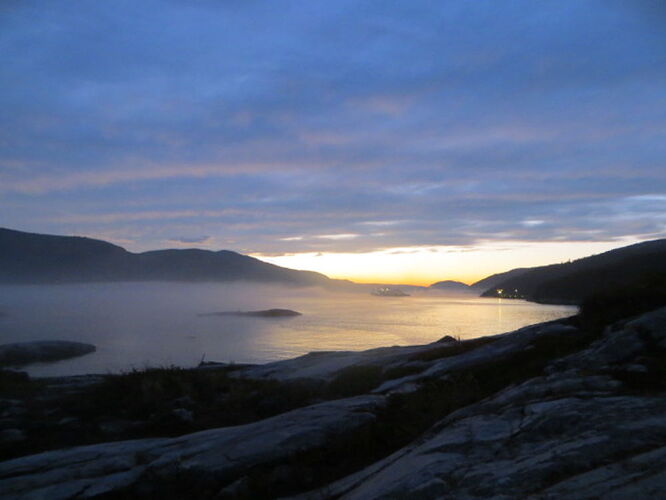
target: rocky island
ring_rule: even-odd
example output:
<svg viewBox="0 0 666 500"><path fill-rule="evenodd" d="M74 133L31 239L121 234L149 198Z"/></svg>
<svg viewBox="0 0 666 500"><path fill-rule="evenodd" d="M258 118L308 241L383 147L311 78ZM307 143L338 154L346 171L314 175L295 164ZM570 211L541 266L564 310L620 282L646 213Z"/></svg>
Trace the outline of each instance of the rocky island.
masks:
<svg viewBox="0 0 666 500"><path fill-rule="evenodd" d="M201 316L239 316L250 317L273 318L290 317L301 316L302 313L288 309L272 308L274 309L250 311L228 311L208 313L201 314Z"/></svg>
<svg viewBox="0 0 666 500"><path fill-rule="evenodd" d="M85 355L95 351L95 345L78 342L55 340L40 341L13 343L0 345L0 367L7 366L21 366L37 362L48 362L61 360Z"/></svg>
<svg viewBox="0 0 666 500"><path fill-rule="evenodd" d="M318 352L290 360L254 366L214 365L193 369L163 368L116 375L17 380L16 373L2 372L2 438L13 446L3 446L0 474L4 498L304 498L486 498L495 496L549 498L655 498L666 486L666 307L617 318L617 307L610 314L585 306L578 316L522 328L513 332L463 341L448 337L429 345L379 348L361 352Z"/></svg>

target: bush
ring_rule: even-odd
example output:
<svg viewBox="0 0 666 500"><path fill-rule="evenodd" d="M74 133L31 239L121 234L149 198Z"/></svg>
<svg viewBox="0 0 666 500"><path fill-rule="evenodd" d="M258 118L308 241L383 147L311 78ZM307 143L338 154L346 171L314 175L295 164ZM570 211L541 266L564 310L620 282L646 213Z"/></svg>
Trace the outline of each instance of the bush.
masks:
<svg viewBox="0 0 666 500"><path fill-rule="evenodd" d="M31 380L26 372L3 369L0 368L0 397L23 397L33 392L41 386L38 382Z"/></svg>
<svg viewBox="0 0 666 500"><path fill-rule="evenodd" d="M105 380L65 403L68 411L85 420L93 421L100 417L126 419L134 421L152 422L148 430L151 435L175 435L208 428L243 424L262 419L309 404L320 395L321 384L311 381L280 382L271 380L250 380L229 376L229 369L187 369L176 367L163 367L134 371L118 375L110 375ZM184 422L168 418L173 409L183 407L193 412L193 422Z"/></svg>
<svg viewBox="0 0 666 500"><path fill-rule="evenodd" d="M591 295L584 299L580 308L581 320L586 328L599 329L616 321L638 315L666 305L666 274L657 273L640 277L632 285L611 288Z"/></svg>
<svg viewBox="0 0 666 500"><path fill-rule="evenodd" d="M327 395L332 398L338 398L349 397L370 392L382 382L382 367L378 365L353 365L341 370L333 380L328 385Z"/></svg>

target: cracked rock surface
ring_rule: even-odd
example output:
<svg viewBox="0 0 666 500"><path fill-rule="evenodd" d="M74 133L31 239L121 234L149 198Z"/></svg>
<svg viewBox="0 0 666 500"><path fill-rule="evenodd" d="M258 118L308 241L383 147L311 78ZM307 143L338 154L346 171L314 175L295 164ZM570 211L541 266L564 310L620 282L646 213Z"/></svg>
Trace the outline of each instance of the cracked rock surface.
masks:
<svg viewBox="0 0 666 500"><path fill-rule="evenodd" d="M90 498L131 485L147 474L160 477L183 471L193 471L213 474L221 481L242 473L245 468L286 458L291 454L324 445L326 441L371 421L375 418L374 414L384 403L384 398L377 396L361 396L306 407L251 424L210 430L173 438L144 439L86 446L37 454L0 463L0 480L3 498L44 499Z"/></svg>
<svg viewBox="0 0 666 500"><path fill-rule="evenodd" d="M529 494L542 498L583 498L582 491L590 498L608 497L612 494L648 498L665 486L666 450L666 399L662 397L614 396L608 389L608 381L600 379L586 384L584 395L558 384L554 386L545 379L512 389L494 399L452 414L421 440L364 470L328 487L326 495L352 499L397 498L418 494L419 498L438 498L454 493L456 498L486 498L497 495L519 496Z"/></svg>
<svg viewBox="0 0 666 500"><path fill-rule="evenodd" d="M643 386L631 387L611 375L626 366L638 366L648 356L664 362L661 344L666 336L666 307L607 329L602 338L576 354L555 361L546 368L544 375L506 389L487 399L452 413L415 442L365 469L301 498L333 497L351 499L394 498L487 498L491 497L574 498L658 498L666 491L666 394Z"/></svg>

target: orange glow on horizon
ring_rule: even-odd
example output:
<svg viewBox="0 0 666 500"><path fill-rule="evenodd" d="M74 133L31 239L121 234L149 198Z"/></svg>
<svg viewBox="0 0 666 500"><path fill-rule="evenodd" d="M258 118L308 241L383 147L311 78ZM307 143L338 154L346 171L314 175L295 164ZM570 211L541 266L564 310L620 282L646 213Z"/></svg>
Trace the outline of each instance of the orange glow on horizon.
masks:
<svg viewBox="0 0 666 500"><path fill-rule="evenodd" d="M459 277L453 276L440 279L434 278L428 278L424 279L420 276L406 277L396 281L388 279L386 276L379 275L375 276L369 276L357 278L346 275L337 275L322 273L333 279L349 280L359 284L395 284L417 286L428 286L439 281L450 280L461 282L470 285L488 276L486 275L471 278L467 277Z"/></svg>
<svg viewBox="0 0 666 500"><path fill-rule="evenodd" d="M564 262L600 253L637 242L637 239L606 242L487 242L467 247L419 247L395 248L363 253L323 253L309 252L270 256L259 254L252 255L266 262L293 269L315 271L335 279L344 279L359 283L377 283L427 286L438 281L449 280L459 281L469 285L491 275L522 267L532 267Z"/></svg>

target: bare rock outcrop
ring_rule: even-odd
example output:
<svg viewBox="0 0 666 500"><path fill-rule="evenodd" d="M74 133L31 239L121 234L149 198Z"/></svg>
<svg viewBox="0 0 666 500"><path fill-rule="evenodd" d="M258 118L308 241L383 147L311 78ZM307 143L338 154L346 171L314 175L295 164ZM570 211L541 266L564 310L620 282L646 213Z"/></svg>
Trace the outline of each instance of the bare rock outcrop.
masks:
<svg viewBox="0 0 666 500"><path fill-rule="evenodd" d="M491 497L570 498L656 498L666 490L666 394L662 387L650 388L646 384L658 375L649 373L651 360L663 363L664 351L661 344L666 336L666 307L606 329L602 337L580 352L552 362L543 375L506 389L485 400L452 413L415 442L363 470L301 498L329 498L361 499L414 497L423 498L487 498ZM637 388L616 375L628 368L643 376ZM448 367L459 365L460 359Z"/></svg>
<svg viewBox="0 0 666 500"><path fill-rule="evenodd" d="M517 497L532 495L538 498L609 498L622 492L618 498L649 498L665 485L666 457L666 401L663 397L646 397L615 394L616 383L601 376L593 379L565 381L547 377L509 390L486 402L464 409L449 416L419 441L360 472L326 488L326 495L348 499L401 498L415 495L419 498L440 498L451 495L457 498L486 498L502 495Z"/></svg>
<svg viewBox="0 0 666 500"><path fill-rule="evenodd" d="M149 477L154 479L180 473L209 474L219 481L229 481L242 476L245 470L254 466L283 460L291 455L324 446L327 441L335 439L373 420L377 411L384 405L384 398L376 396L361 396L353 398L327 402L289 412L247 425L208 430L175 438L144 439L101 444L48 452L7 461L0 463L0 477L3 498L30 499L47 499L89 498L131 486L141 479Z"/></svg>

